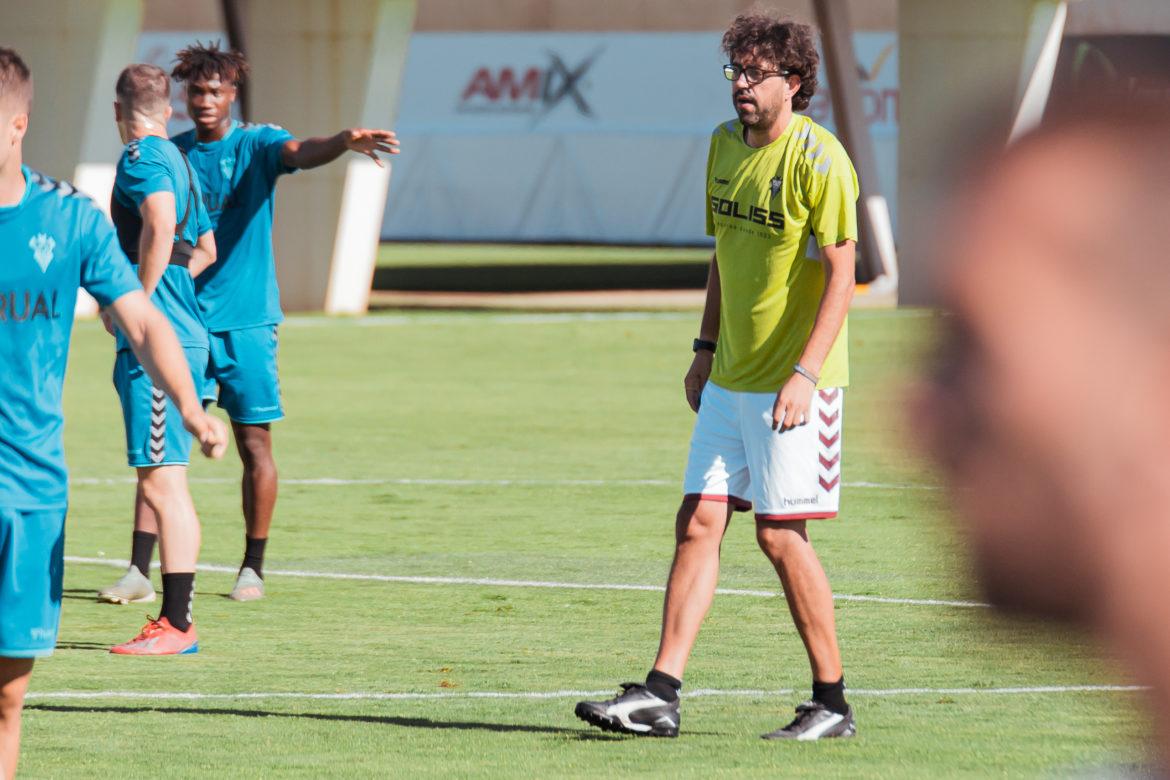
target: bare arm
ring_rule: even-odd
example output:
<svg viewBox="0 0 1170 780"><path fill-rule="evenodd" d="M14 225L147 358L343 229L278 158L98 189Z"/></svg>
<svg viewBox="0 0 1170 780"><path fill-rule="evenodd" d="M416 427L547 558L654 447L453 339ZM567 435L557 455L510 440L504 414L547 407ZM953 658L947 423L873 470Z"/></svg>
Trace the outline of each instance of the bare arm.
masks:
<svg viewBox="0 0 1170 780"><path fill-rule="evenodd" d="M799 360L800 365L812 374L819 376L824 363L841 329L850 306L855 288L855 241L847 240L821 248L825 270L826 282L812 330ZM806 423L810 412L814 383L801 374L793 373L778 392L773 411L773 428L782 431Z"/></svg>
<svg viewBox="0 0 1170 780"><path fill-rule="evenodd" d="M169 264L173 248L176 225L174 196L171 192L160 191L147 196L142 202L139 208L143 223L138 250L138 275L147 296L152 295Z"/></svg>
<svg viewBox="0 0 1170 780"><path fill-rule="evenodd" d="M188 268L193 278L197 277L217 261L217 249L213 232L209 230L199 237Z"/></svg>
<svg viewBox="0 0 1170 780"><path fill-rule="evenodd" d="M199 441L205 456L220 458L227 447L227 432L223 422L205 412L195 391L187 361L177 338L169 322L143 292L135 291L121 296L106 308L128 341L135 354L154 383L161 388L174 400L180 411L184 425Z"/></svg>
<svg viewBox="0 0 1170 780"><path fill-rule="evenodd" d="M710 264L704 309L700 325L699 338L710 341L717 341L718 337L721 308L721 284L716 255L713 254Z"/></svg>
<svg viewBox="0 0 1170 780"><path fill-rule="evenodd" d="M705 305L700 325L699 339L716 342L718 338L721 307L721 288L717 257L713 254L709 269ZM687 401L693 411L698 412L702 391L711 374L714 352L707 350L698 350L684 379L684 388Z"/></svg>
<svg viewBox="0 0 1170 780"><path fill-rule="evenodd" d="M826 282L813 328L799 361L801 366L818 376L846 318L855 291L856 261L856 246L854 241L848 240L821 249L825 271Z"/></svg>
<svg viewBox="0 0 1170 780"><path fill-rule="evenodd" d="M372 158L380 166L384 166L376 153L399 154L399 144L395 132L378 129L351 128L329 137L314 137L302 140L294 139L286 142L281 150L282 160L287 167L307 169L321 166L335 160L349 150L364 154Z"/></svg>

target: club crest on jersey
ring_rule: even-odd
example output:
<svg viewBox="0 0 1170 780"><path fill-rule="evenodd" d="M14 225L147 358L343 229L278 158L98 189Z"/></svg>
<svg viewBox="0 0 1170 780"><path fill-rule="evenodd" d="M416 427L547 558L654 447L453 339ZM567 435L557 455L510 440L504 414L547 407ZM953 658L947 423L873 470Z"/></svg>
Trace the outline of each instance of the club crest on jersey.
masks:
<svg viewBox="0 0 1170 780"><path fill-rule="evenodd" d="M44 274L53 259L56 242L54 238L44 233L39 233L29 240L28 245L32 251L35 259Z"/></svg>
<svg viewBox="0 0 1170 780"><path fill-rule="evenodd" d="M224 157L220 159L219 165L224 178L231 179L234 168L235 162L235 157Z"/></svg>
<svg viewBox="0 0 1170 780"><path fill-rule="evenodd" d="M778 176L771 179L770 186L771 195L773 198L778 195L782 187L782 178Z"/></svg>

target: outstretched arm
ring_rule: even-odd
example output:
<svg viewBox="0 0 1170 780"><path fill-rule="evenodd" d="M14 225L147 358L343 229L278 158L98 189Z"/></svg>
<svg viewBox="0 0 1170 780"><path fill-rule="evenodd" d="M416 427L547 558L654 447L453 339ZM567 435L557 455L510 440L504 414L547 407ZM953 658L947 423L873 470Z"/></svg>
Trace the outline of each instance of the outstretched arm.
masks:
<svg viewBox="0 0 1170 780"><path fill-rule="evenodd" d="M281 151L282 162L288 167L306 169L318 167L337 159L348 150L364 154L372 158L380 166L384 166L377 153L399 154L399 143L393 131L376 129L350 128L329 137L314 137L301 140L295 139L286 142Z"/></svg>

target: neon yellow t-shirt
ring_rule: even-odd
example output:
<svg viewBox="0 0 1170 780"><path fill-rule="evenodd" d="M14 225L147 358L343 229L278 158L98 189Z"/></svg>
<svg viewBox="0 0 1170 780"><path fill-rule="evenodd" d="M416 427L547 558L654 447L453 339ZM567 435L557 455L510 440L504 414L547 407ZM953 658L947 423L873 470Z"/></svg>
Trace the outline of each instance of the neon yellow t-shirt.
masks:
<svg viewBox="0 0 1170 780"><path fill-rule="evenodd" d="M823 263L806 255L812 250L857 237L856 203L859 189L856 173L842 145L832 134L804 116L795 114L782 135L764 148L751 148L744 142L744 127L737 119L720 125L712 134L707 169L706 230L716 238L716 257L721 283L720 325L711 381L730 390L750 392L776 392L792 374L812 329L825 285ZM847 327L846 320L820 372L820 387L840 387L848 384Z"/></svg>

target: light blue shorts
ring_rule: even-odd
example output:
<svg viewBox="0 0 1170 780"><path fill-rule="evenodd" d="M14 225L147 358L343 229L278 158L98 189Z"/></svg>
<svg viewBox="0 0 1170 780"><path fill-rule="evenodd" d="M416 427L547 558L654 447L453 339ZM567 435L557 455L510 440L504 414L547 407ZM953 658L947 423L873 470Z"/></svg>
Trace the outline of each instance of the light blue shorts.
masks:
<svg viewBox="0 0 1170 780"><path fill-rule="evenodd" d="M132 351L124 350L117 353L113 381L121 402L125 426L128 465L136 468L169 465L185 465L189 463L193 437L184 427L179 409L161 389L156 387ZM197 394L201 395L208 362L208 350L196 347L184 348Z"/></svg>
<svg viewBox="0 0 1170 780"><path fill-rule="evenodd" d="M245 424L260 424L277 421L284 417L277 368L277 325L265 325L210 333L210 359L207 369L204 402L217 401L219 407L225 410L232 421Z"/></svg>
<svg viewBox="0 0 1170 780"><path fill-rule="evenodd" d="M62 593L65 509L30 511L0 508L0 656L19 658L43 657L52 653L57 640Z"/></svg>

